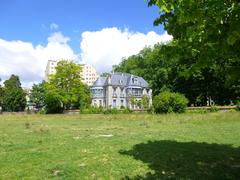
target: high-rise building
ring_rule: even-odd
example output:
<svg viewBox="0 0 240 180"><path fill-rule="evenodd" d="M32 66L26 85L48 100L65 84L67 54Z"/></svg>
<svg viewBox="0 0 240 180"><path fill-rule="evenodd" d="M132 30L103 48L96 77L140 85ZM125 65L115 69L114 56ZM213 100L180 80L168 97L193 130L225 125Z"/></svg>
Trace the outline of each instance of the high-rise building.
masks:
<svg viewBox="0 0 240 180"><path fill-rule="evenodd" d="M82 68L82 72L80 74L82 82L88 85L88 86L92 86L95 81L96 81L99 76L95 68L92 66L88 64L81 64ZM49 60L46 67L45 74L45 80L47 81L49 80L49 76L56 73L56 68L58 61L54 60Z"/></svg>
<svg viewBox="0 0 240 180"><path fill-rule="evenodd" d="M92 86L94 82L98 79L99 76L95 68L92 66L88 64L83 64L81 65L82 67L82 72L80 74L82 79L82 83L83 82L89 86Z"/></svg>
<svg viewBox="0 0 240 180"><path fill-rule="evenodd" d="M45 81L48 81L49 80L49 76L56 73L57 60L56 62L56 60L48 60L48 61L45 72Z"/></svg>

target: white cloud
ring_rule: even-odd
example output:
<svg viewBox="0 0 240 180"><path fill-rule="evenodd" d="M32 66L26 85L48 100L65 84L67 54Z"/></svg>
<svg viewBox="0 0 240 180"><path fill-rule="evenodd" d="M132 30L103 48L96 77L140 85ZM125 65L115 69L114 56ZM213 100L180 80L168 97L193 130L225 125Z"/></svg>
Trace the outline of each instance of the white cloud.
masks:
<svg viewBox="0 0 240 180"><path fill-rule="evenodd" d="M9 78L10 74L15 74L19 76L24 85L29 87L34 82L39 82L43 80L46 66L48 60L51 59L55 60L60 59L79 59L79 55L75 54L69 44L70 38L65 36L60 32L55 32L48 37L48 43L45 45L38 45L34 46L31 42L26 42L18 40L12 41L8 41L0 38L0 78L4 80ZM123 57L127 57L131 55L136 54L143 48L146 46L151 46L157 43L165 42L170 40L173 38L167 34L159 35L153 31L146 34L135 32L133 33L126 29L124 30L120 30L116 28L106 28L99 31L91 32L85 31L87 32L82 33L82 38L80 48L81 52L80 57L84 62L94 65L99 72L110 71L112 66L119 63Z"/></svg>
<svg viewBox="0 0 240 180"><path fill-rule="evenodd" d="M5 79L9 78L10 75L13 74L19 75L21 80L24 84L29 86L33 82L39 82L43 79L44 75L45 68L48 60L51 59L74 59L76 56L73 51L68 44L69 38L64 36L61 32L52 33L48 39L48 43L45 46L41 45L33 46L33 44L29 42L17 41L7 41L3 39L0 39L0 78Z"/></svg>
<svg viewBox="0 0 240 180"><path fill-rule="evenodd" d="M50 25L50 29L53 30L57 30L59 27L59 25L55 23L51 23Z"/></svg>
<svg viewBox="0 0 240 180"><path fill-rule="evenodd" d="M127 29L123 30L114 27L112 28L105 28L99 31L90 32L88 31L82 33L82 40L80 45L81 51L81 59L85 62L91 64L95 66L99 72L110 71L113 65L120 63L123 57L128 57L132 55L136 54L146 46L152 46L157 43L163 43L171 40L173 36L171 36L166 33L160 35L152 31L145 34L137 32L131 32Z"/></svg>

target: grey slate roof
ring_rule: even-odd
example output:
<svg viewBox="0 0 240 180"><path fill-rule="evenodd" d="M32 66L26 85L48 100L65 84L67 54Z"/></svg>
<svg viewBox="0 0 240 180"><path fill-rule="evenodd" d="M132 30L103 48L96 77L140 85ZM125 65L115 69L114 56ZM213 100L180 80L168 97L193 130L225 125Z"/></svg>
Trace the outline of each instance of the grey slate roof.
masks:
<svg viewBox="0 0 240 180"><path fill-rule="evenodd" d="M94 83L92 87L103 87L107 79L107 77L99 77Z"/></svg>
<svg viewBox="0 0 240 180"><path fill-rule="evenodd" d="M116 86L120 86L124 87L131 86L136 86L140 87L147 88L149 87L148 83L141 77L132 75L127 73L114 73L107 77L99 77L95 82L92 87L101 87L109 85Z"/></svg>

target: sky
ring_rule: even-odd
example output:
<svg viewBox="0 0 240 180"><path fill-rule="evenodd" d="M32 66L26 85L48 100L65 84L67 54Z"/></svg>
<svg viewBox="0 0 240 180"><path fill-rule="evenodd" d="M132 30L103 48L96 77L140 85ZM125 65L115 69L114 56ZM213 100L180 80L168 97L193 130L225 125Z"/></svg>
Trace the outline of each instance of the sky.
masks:
<svg viewBox="0 0 240 180"><path fill-rule="evenodd" d="M153 26L153 21L158 15L159 11L157 7L148 7L146 1L142 0L92 0L90 1L76 0L2 0L0 2L0 78L3 80L8 79L11 74L19 75L24 86L30 86L31 84L41 82L44 77L44 71L48 60L52 59L56 60L61 59L73 59L79 63L83 62L93 65L99 73L111 71L112 65L119 64L124 57L128 57L137 53L146 46L152 46L157 43L163 43L173 38L165 32L163 26Z"/></svg>

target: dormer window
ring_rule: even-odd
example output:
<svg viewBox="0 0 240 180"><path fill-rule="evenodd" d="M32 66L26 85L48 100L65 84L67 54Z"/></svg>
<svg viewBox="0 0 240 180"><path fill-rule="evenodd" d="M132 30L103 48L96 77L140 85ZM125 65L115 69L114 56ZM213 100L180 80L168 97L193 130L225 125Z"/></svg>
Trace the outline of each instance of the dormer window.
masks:
<svg viewBox="0 0 240 180"><path fill-rule="evenodd" d="M132 82L133 84L137 84L138 80L137 82L137 78L132 78Z"/></svg>
<svg viewBox="0 0 240 180"><path fill-rule="evenodd" d="M132 81L133 84L137 84L138 81L137 78L133 78Z"/></svg>

